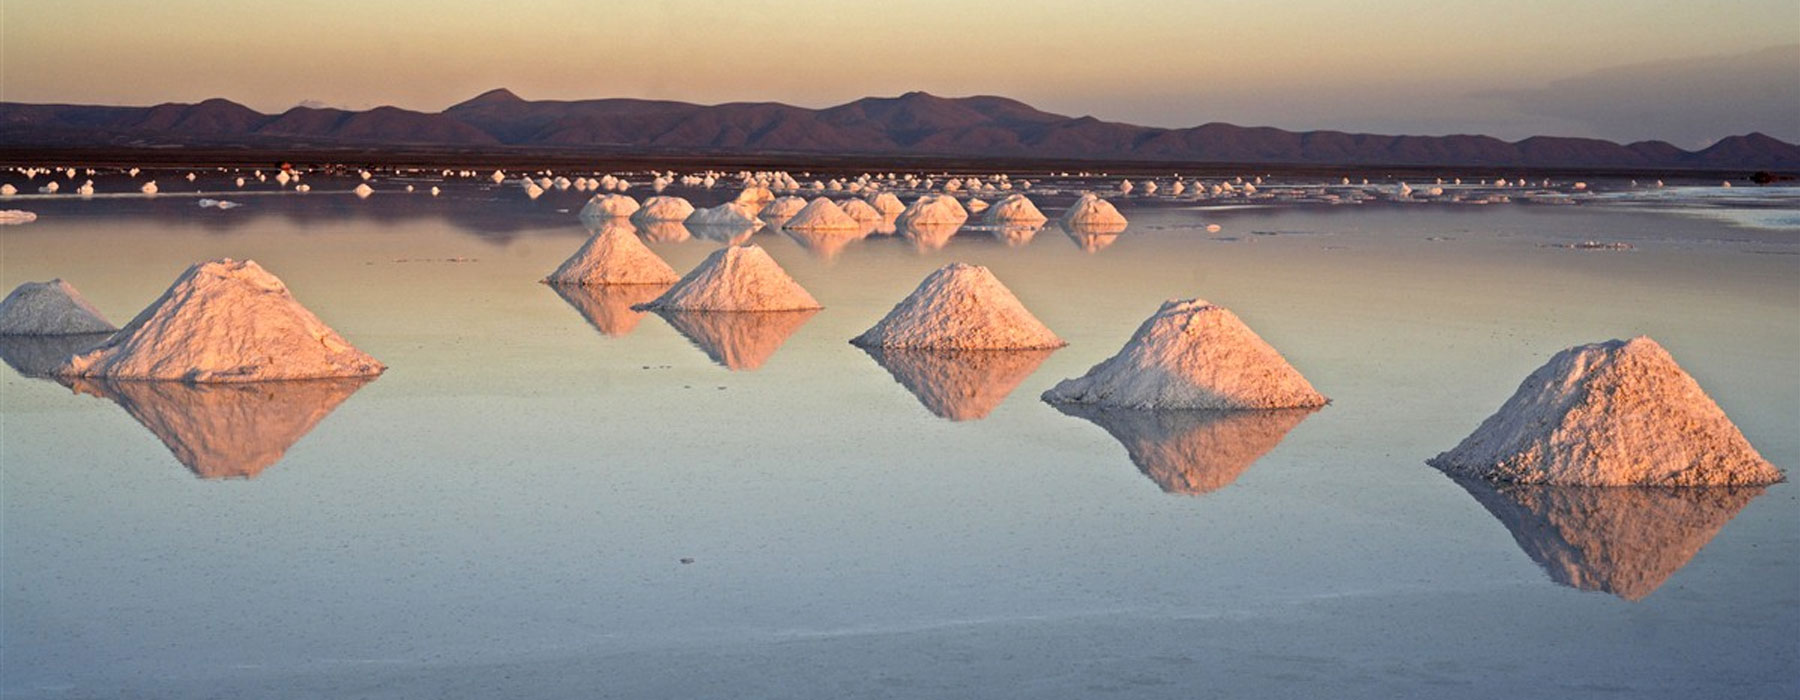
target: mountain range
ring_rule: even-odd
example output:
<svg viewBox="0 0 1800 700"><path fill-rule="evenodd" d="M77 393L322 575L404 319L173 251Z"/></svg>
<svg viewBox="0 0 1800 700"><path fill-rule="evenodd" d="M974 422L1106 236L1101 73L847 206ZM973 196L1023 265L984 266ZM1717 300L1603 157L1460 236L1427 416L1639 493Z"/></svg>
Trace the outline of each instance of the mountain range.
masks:
<svg viewBox="0 0 1800 700"><path fill-rule="evenodd" d="M917 91L896 97L870 97L819 110L773 103L696 104L645 99L527 100L498 88L434 114L385 106L362 111L300 106L270 115L224 99L134 107L0 102L0 142L11 148L159 148L172 146L270 149L421 148L513 153L530 150L610 153L899 155L1141 163L1205 163L1374 166L1463 166L1626 169L1800 170L1800 147L1757 133L1725 138L1705 149L1691 152L1659 140L1622 144L1596 139L1539 136L1511 142L1480 135L1399 136L1323 131L1297 131L1216 123L1181 129L1154 128L1044 112L1014 99L991 96L944 98Z"/></svg>

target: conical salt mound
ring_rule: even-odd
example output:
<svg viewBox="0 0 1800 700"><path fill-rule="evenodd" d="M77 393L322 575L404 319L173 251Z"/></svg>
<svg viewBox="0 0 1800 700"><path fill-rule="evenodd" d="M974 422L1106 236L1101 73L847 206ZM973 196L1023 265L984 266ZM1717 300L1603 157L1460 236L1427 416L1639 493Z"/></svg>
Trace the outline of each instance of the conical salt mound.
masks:
<svg viewBox="0 0 1800 700"><path fill-rule="evenodd" d="M288 448L374 377L352 377L279 382L196 385L172 382L113 381L76 379L71 382L73 390L113 400L161 440L177 460L202 479L252 478L281 459Z"/></svg>
<svg viewBox="0 0 1800 700"><path fill-rule="evenodd" d="M857 231L864 228L861 223L844 212L837 204L825 197L817 197L810 202L782 224L783 228L793 231L820 230L843 231Z"/></svg>
<svg viewBox="0 0 1800 700"><path fill-rule="evenodd" d="M596 330L605 336L622 337L632 332L647 312L634 310L633 306L647 302L661 295L668 288L668 284L630 284L585 286L553 284L548 286L583 317Z"/></svg>
<svg viewBox="0 0 1800 700"><path fill-rule="evenodd" d="M108 321L71 285L60 279L53 279L47 282L27 282L20 285L0 302L0 335L70 335L116 331L116 327Z"/></svg>
<svg viewBox="0 0 1800 700"><path fill-rule="evenodd" d="M636 213L640 207L639 203L629 196L616 194L595 194L584 206L577 216L586 220L599 220L629 217Z"/></svg>
<svg viewBox="0 0 1800 700"><path fill-rule="evenodd" d="M1055 351L1050 349L998 351L954 350L935 350L865 347L865 351L898 382L916 397L921 404L934 415L954 421L980 420L997 408L1013 390L1036 370Z"/></svg>
<svg viewBox="0 0 1800 700"><path fill-rule="evenodd" d="M850 342L865 347L972 350L1005 350L1059 348L1066 344L1034 316L987 268L960 263L953 263L931 273L912 293L898 304L877 324Z"/></svg>
<svg viewBox="0 0 1800 700"><path fill-rule="evenodd" d="M1783 480L1782 472L1762 458L1724 413L1658 343L1642 335L1629 341L1615 340L1565 349L1528 377L1510 399L1457 447L1434 458L1429 463L1451 474L1504 482L1602 486L1637 485L1677 486L1769 484Z"/></svg>
<svg viewBox="0 0 1800 700"><path fill-rule="evenodd" d="M587 239L581 248L543 281L555 285L668 285L679 279L677 273L640 240L629 225L608 225Z"/></svg>
<svg viewBox="0 0 1800 700"><path fill-rule="evenodd" d="M715 251L664 294L651 302L634 308L653 310L733 311L791 311L823 308L820 304L776 263L761 247L753 246L731 246Z"/></svg>
<svg viewBox="0 0 1800 700"><path fill-rule="evenodd" d="M986 209L983 213L984 221L991 225L1020 224L1044 224L1048 219L1025 194L1013 193Z"/></svg>
<svg viewBox="0 0 1800 700"><path fill-rule="evenodd" d="M1229 310L1198 299L1168 301L1141 325L1119 353L1091 368L1083 377L1065 380L1044 394L1043 399L1052 403L1078 403L1120 408L1234 410L1317 407L1328 403L1295 368Z"/></svg>
<svg viewBox="0 0 1800 700"><path fill-rule="evenodd" d="M814 310L750 313L725 313L702 311L660 310L656 313L716 363L733 371L753 371L765 364L790 336L819 311Z"/></svg>
<svg viewBox="0 0 1800 700"><path fill-rule="evenodd" d="M105 343L74 357L55 373L64 376L141 380L177 380L193 382L236 382L376 375L386 368L378 361L354 347L297 302L280 280L252 261L221 259L190 266L163 295Z"/></svg>
<svg viewBox="0 0 1800 700"><path fill-rule="evenodd" d="M1109 202L1092 193L1084 193L1065 212L1061 220L1064 227L1072 232L1122 232L1128 225L1126 218Z"/></svg>
<svg viewBox="0 0 1800 700"><path fill-rule="evenodd" d="M1454 479L1508 529L1521 549L1558 584L1582 590L1606 592L1631 601L1646 598L1691 560L1745 506L1764 491L1763 487L1625 488L1538 485L1494 484L1478 479Z"/></svg>
<svg viewBox="0 0 1800 700"><path fill-rule="evenodd" d="M1118 409L1079 405L1056 405L1061 412L1091 421L1104 429L1124 446L1132 463L1166 492L1193 495L1208 493L1232 484L1253 464L1278 445L1293 428L1318 409L1312 408L1242 411L1207 411Z"/></svg>

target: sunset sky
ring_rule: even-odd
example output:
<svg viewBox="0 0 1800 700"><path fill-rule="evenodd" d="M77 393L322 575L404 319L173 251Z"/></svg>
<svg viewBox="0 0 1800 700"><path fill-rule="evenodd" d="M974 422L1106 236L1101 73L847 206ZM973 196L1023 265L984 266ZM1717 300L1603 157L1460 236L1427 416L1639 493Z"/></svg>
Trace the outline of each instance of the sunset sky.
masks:
<svg viewBox="0 0 1800 700"><path fill-rule="evenodd" d="M1661 138L1688 148L1753 129L1800 141L1800 4L1791 0L1358 3L1300 0L1279 3L1152 0L1129 5L1083 1L854 3L747 0L726 4L675 0L609 4L551 0L517 3L453 3L424 1L243 3L63 0L4 4L1 96L10 101L140 104L225 97L264 111L281 111L303 101L355 108L387 104L433 112L487 89L504 85L530 100L644 96L697 102L776 101L812 107L919 89L942 95L997 94L1017 98L1049 111L1157 126L1189 126L1210 122L1416 134L1485 133L1512 139L1540 133L1631 140Z"/></svg>

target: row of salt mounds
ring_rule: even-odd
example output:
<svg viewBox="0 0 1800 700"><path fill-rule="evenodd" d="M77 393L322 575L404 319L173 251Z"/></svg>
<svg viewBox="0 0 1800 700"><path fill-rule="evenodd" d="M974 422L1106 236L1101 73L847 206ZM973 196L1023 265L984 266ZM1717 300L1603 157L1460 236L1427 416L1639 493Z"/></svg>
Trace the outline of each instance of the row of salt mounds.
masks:
<svg viewBox="0 0 1800 700"><path fill-rule="evenodd" d="M1047 402L1089 404L1115 408L1239 410L1317 407L1329 402L1273 348L1230 311L1199 299L1167 301L1140 327L1117 354L1091 368L1084 376L1063 381L1042 395Z"/></svg>
<svg viewBox="0 0 1800 700"><path fill-rule="evenodd" d="M53 279L47 282L26 282L14 289L4 300L0 300L0 335L19 335L42 336L86 334L112 332L118 330L71 285L60 279Z"/></svg>
<svg viewBox="0 0 1800 700"><path fill-rule="evenodd" d="M879 322L850 342L858 346L891 348L977 350L1044 349L1062 347L1067 344L1036 318L987 268L960 263L952 263L929 274L913 292L898 304Z"/></svg>
<svg viewBox="0 0 1800 700"><path fill-rule="evenodd" d="M984 222L993 225L1041 225L1049 219L1023 194L1010 194L984 211Z"/></svg>
<svg viewBox="0 0 1800 700"><path fill-rule="evenodd" d="M837 204L825 197L817 197L782 224L783 228L794 230L840 230L855 231L863 228L862 224L844 212Z"/></svg>
<svg viewBox="0 0 1800 700"><path fill-rule="evenodd" d="M967 220L968 213L954 197L938 194L923 194L907 206L897 219L900 226L911 226L917 224L950 224L959 226Z"/></svg>
<svg viewBox="0 0 1800 700"><path fill-rule="evenodd" d="M715 251L661 296L651 302L632 307L636 310L678 310L736 312L805 310L823 308L811 295L788 275L760 246L729 246Z"/></svg>
<svg viewBox="0 0 1800 700"><path fill-rule="evenodd" d="M580 219L595 220L611 218L623 218L632 216L640 207L638 202L630 196L614 194L596 194L583 207L579 214Z"/></svg>
<svg viewBox="0 0 1800 700"><path fill-rule="evenodd" d="M1615 340L1565 349L1528 377L1508 401L1455 448L1430 460L1431 464L1451 474L1504 482L1594 486L1648 485L1661 486L1746 485L1775 483L1784 478L1780 470L1764 460L1711 398L1656 341L1641 336L1628 341Z"/></svg>
<svg viewBox="0 0 1800 700"><path fill-rule="evenodd" d="M282 282L253 261L235 261L228 258L194 264L159 298L103 344L74 357L55 373L63 376L139 380L179 380L193 382L238 382L377 375L386 366L354 347L297 302Z"/></svg>
<svg viewBox="0 0 1800 700"><path fill-rule="evenodd" d="M586 240L578 251L569 258L543 281L548 284L585 286L622 284L637 285L664 285L673 283L680 278L669 265L643 244L629 225L607 225Z"/></svg>
<svg viewBox="0 0 1800 700"><path fill-rule="evenodd" d="M638 223L665 221L681 222L687 220L697 209L685 198L670 196L654 196L645 200L640 208L629 216L632 221Z"/></svg>
<svg viewBox="0 0 1800 700"><path fill-rule="evenodd" d="M780 225L796 215L807 206L808 202L803 198L792 196L784 196L770 202L762 208L758 215L761 219L771 224Z"/></svg>
<svg viewBox="0 0 1800 700"><path fill-rule="evenodd" d="M1122 230L1127 227L1127 220L1112 204L1092 193L1084 193L1064 214L1061 221L1066 228L1087 231L1109 231Z"/></svg>

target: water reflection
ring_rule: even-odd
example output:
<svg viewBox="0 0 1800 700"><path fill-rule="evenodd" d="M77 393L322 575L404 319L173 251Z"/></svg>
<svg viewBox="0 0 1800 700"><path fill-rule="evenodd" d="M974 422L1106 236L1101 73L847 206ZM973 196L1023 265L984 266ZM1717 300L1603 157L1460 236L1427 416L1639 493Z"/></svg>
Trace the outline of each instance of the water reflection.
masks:
<svg viewBox="0 0 1800 700"><path fill-rule="evenodd" d="M650 302L672 286L667 284L625 285L567 285L549 284L551 289L604 336L621 337L632 332L647 312L632 310L633 305Z"/></svg>
<svg viewBox="0 0 1800 700"><path fill-rule="evenodd" d="M1520 548L1558 584L1588 591L1603 591L1634 602L1651 594L1707 544L1749 502L1763 493L1763 487L1596 487L1492 484L1485 481L1452 477L1509 530Z"/></svg>
<svg viewBox="0 0 1800 700"><path fill-rule="evenodd" d="M756 312L723 312L660 310L655 312L715 362L733 371L758 369L803 325L819 310Z"/></svg>
<svg viewBox="0 0 1800 700"><path fill-rule="evenodd" d="M687 230L696 238L718 242L730 245L740 245L748 241L759 229L757 225L747 223L743 225L707 224L686 225Z"/></svg>
<svg viewBox="0 0 1800 700"><path fill-rule="evenodd" d="M1063 229L1072 242L1084 251L1091 254L1096 253L1110 246L1118 240L1122 228L1114 230L1097 229L1089 227L1071 227L1063 225Z"/></svg>
<svg viewBox="0 0 1800 700"><path fill-rule="evenodd" d="M21 375L27 377L44 377L61 365L72 355L98 344L111 336L110 332L53 336L24 336L10 335L0 336L0 359Z"/></svg>
<svg viewBox="0 0 1800 700"><path fill-rule="evenodd" d="M1022 247L1030 243L1044 226L1040 225L1025 225L1009 224L996 226L991 232L994 238L1012 248Z"/></svg>
<svg viewBox="0 0 1800 700"><path fill-rule="evenodd" d="M636 224L638 232L646 241L662 243L677 243L690 240L693 236L683 223L675 221L655 221Z"/></svg>
<svg viewBox="0 0 1800 700"><path fill-rule="evenodd" d="M902 235L911 242L917 252L926 253L944 249L960 228L960 224L940 223L910 223L900 230Z"/></svg>
<svg viewBox="0 0 1800 700"><path fill-rule="evenodd" d="M1063 413L1089 420L1107 431L1125 447L1132 463L1166 492L1193 495L1208 493L1232 484L1256 461L1279 444L1294 427L1314 412L1317 408L1243 411L1225 411L1108 409L1076 404L1054 404Z"/></svg>
<svg viewBox="0 0 1800 700"><path fill-rule="evenodd" d="M285 451L374 376L310 380L195 385L169 381L117 381L78 379L67 382L75 392L111 399L160 439L180 463L203 479L252 478L281 459Z"/></svg>
<svg viewBox="0 0 1800 700"><path fill-rule="evenodd" d="M984 418L1002 403L1007 396L1048 358L1055 349L966 351L862 347L864 351L919 400L922 405L934 415L954 421L977 420Z"/></svg>
<svg viewBox="0 0 1800 700"><path fill-rule="evenodd" d="M858 230L840 230L818 229L793 230L783 228L786 234L814 257L829 262L835 260L847 246L866 237L869 233L869 229L865 228Z"/></svg>

